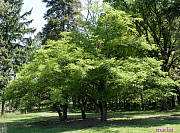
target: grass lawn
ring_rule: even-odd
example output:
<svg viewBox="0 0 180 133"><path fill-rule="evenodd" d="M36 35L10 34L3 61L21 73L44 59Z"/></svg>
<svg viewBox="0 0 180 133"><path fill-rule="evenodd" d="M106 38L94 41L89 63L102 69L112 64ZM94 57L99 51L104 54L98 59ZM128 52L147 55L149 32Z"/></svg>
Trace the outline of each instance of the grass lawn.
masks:
<svg viewBox="0 0 180 133"><path fill-rule="evenodd" d="M156 129L166 129L168 126L168 129L173 129L173 133L180 133L180 111L176 110L164 112L144 111L120 112L112 113L108 113L108 122L101 123L99 119L97 119L99 114L88 113L88 120L82 120L80 114L76 113L69 113L69 120L65 122L58 121L57 114L52 112L45 112L25 114L8 114L4 117L0 117L0 133L155 133L159 131Z"/></svg>

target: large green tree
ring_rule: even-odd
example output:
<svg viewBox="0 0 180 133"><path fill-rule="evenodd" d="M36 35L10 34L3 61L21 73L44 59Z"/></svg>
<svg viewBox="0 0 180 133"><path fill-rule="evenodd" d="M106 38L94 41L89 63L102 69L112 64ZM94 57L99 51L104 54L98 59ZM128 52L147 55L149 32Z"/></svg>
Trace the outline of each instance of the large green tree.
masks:
<svg viewBox="0 0 180 133"><path fill-rule="evenodd" d="M5 102L4 92L9 81L13 79L15 76L16 71L17 73L18 66L20 66L28 60L28 56L26 55L30 55L31 44L31 38L28 38L23 35L32 33L36 30L32 28L28 28L29 24L33 21L31 20L27 21L26 17L31 14L31 11L25 13L21 15L21 9L23 4L23 0L13 0L15 1L7 0L3 0L5 1L0 1L0 11L1 9L0 16L0 29L1 33L0 38L1 42L0 43L0 59L1 57L0 66L0 88L0 92L2 104L2 115L4 114L4 110Z"/></svg>
<svg viewBox="0 0 180 133"><path fill-rule="evenodd" d="M177 65L180 60L179 55L179 38L180 18L179 13L180 15L179 6L180 4L178 0L162 0L164 1L159 0L153 1L155 0L138 0L134 1L130 0L122 0L118 1L114 0L105 0L103 1L109 2L114 8L126 11L128 13L134 17L138 17L142 18L142 21L134 21L137 30L139 34L139 36L145 36L148 43L155 48L149 55L150 57L154 57L158 60L162 60L163 62L162 67L161 69L165 72L171 73L175 69L177 70L178 65ZM179 92L178 88L176 92Z"/></svg>
<svg viewBox="0 0 180 133"><path fill-rule="evenodd" d="M108 7L99 18L96 19L96 24L92 22L88 22L87 33L75 31L63 34L61 40L57 41L48 41L47 45L42 47L34 57L34 58L30 63L25 65L17 77L9 86L9 97L15 99L16 99L17 104L21 105L25 99L29 104L25 104L32 106L31 102L38 102L34 99L38 98L42 101L46 101L51 105L55 105L58 113L60 114L59 105L67 103L70 97L76 97L81 99L84 105L85 98L89 99L99 106L101 115L101 121L107 121L107 106L110 101L114 100L114 97L122 94L122 92L134 91L138 97L137 99L141 99L142 108L143 110L146 99L154 97L164 99L172 95L170 92L174 83L167 75L167 73L161 71L161 62L149 57L143 57L142 55L154 49L150 45L146 43L145 39L138 37L133 20L139 20L133 18L123 11L114 10Z"/></svg>
<svg viewBox="0 0 180 133"><path fill-rule="evenodd" d="M176 46L178 45L178 41L177 35L179 31L179 12L178 8L179 6L179 2L175 0L170 1L168 0L161 1L161 0L157 1L151 0L144 0L128 1L124 0L120 1L108 0L104 0L110 2L115 8L119 9L124 10L133 16L142 18L142 21L135 21L137 31L139 32L139 35L143 35L147 38L146 39L152 46L154 43L156 48L157 46L156 54L152 55L153 56L157 58L159 60L163 60L162 70L166 72L169 72L172 67L173 63L177 60L177 51Z"/></svg>

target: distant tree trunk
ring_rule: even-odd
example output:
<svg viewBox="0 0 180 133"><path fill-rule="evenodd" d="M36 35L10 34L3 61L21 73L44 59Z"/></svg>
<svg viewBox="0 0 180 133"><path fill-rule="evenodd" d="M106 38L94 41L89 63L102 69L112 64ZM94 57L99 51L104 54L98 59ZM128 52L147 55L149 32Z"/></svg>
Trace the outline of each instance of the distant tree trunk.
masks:
<svg viewBox="0 0 180 133"><path fill-rule="evenodd" d="M28 110L29 109L25 108L25 114L28 114Z"/></svg>
<svg viewBox="0 0 180 133"><path fill-rule="evenodd" d="M156 101L152 103L152 109L155 110L157 106L157 102Z"/></svg>
<svg viewBox="0 0 180 133"><path fill-rule="evenodd" d="M161 100L161 110L167 110L167 106L165 100Z"/></svg>
<svg viewBox="0 0 180 133"><path fill-rule="evenodd" d="M119 99L117 95L116 98L116 102L114 111L118 110L119 108Z"/></svg>
<svg viewBox="0 0 180 133"><path fill-rule="evenodd" d="M126 109L126 99L124 97L123 102L123 107L125 111Z"/></svg>
<svg viewBox="0 0 180 133"><path fill-rule="evenodd" d="M172 109L175 108L175 96L172 96L171 103L171 107Z"/></svg>
<svg viewBox="0 0 180 133"><path fill-rule="evenodd" d="M84 98L80 101L82 101L81 106L81 111L82 119L86 119L86 108L87 102L86 98Z"/></svg>
<svg viewBox="0 0 180 133"><path fill-rule="evenodd" d="M101 115L101 121L106 121L107 119L107 103L105 102L99 101L99 107Z"/></svg>
<svg viewBox="0 0 180 133"><path fill-rule="evenodd" d="M178 105L180 105L180 93L178 96L177 94Z"/></svg>
<svg viewBox="0 0 180 133"><path fill-rule="evenodd" d="M96 100L90 96L89 95L85 95L89 98L90 102L91 100L93 104L94 102L94 107L96 111L96 113L99 113L99 107L98 100Z"/></svg>
<svg viewBox="0 0 180 133"><path fill-rule="evenodd" d="M1 112L1 116L4 116L5 114L5 101L6 100L2 99L2 107Z"/></svg>
<svg viewBox="0 0 180 133"><path fill-rule="evenodd" d="M131 109L130 110L131 106L130 101L126 100L125 101L125 110L130 111Z"/></svg>
<svg viewBox="0 0 180 133"><path fill-rule="evenodd" d="M141 101L141 110L144 111L145 109L144 101L142 93L140 93Z"/></svg>
<svg viewBox="0 0 180 133"><path fill-rule="evenodd" d="M94 104L96 114L97 113L99 113L99 109L100 111L99 106L97 103L98 103L98 100L96 104Z"/></svg>
<svg viewBox="0 0 180 133"><path fill-rule="evenodd" d="M108 102L108 104L107 108L113 111L115 110L113 110L114 108L114 104L111 100L111 102Z"/></svg>
<svg viewBox="0 0 180 133"><path fill-rule="evenodd" d="M77 105L76 102L76 98L72 98L73 106L73 107L71 108L76 109Z"/></svg>
<svg viewBox="0 0 180 133"><path fill-rule="evenodd" d="M41 104L39 102L37 106L39 108L37 109L40 113L41 109Z"/></svg>
<svg viewBox="0 0 180 133"><path fill-rule="evenodd" d="M119 101L118 104L118 109L122 108L121 107L122 103L121 99L117 100Z"/></svg>
<svg viewBox="0 0 180 133"><path fill-rule="evenodd" d="M12 107L13 106L9 105L9 112L13 113L12 112Z"/></svg>
<svg viewBox="0 0 180 133"><path fill-rule="evenodd" d="M68 104L65 104L61 107L63 107L63 116L62 120L67 120L67 114Z"/></svg>
<svg viewBox="0 0 180 133"><path fill-rule="evenodd" d="M135 102L132 104L133 108L132 106L133 110L138 110L138 106L136 102Z"/></svg>

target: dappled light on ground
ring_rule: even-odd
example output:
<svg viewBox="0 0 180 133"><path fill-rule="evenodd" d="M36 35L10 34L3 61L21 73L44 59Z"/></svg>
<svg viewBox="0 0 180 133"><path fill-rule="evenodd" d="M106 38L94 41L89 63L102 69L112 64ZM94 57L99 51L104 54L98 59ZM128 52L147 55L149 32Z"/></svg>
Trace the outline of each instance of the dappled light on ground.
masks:
<svg viewBox="0 0 180 133"><path fill-rule="evenodd" d="M179 133L180 131L180 113L177 111L171 112L173 111L165 112L154 112L148 111L144 112L140 111L138 112L135 111L131 112L114 112L109 113L108 117L108 121L102 123L98 117L100 115L96 113L91 113L87 114L88 118L84 120L82 119L79 113L69 113L68 118L68 120L64 121L59 121L57 114L52 112L31 113L26 115L20 115L22 114L16 115L8 114L5 118L8 133L44 133L67 133L65 132L72 133L105 133L109 132L118 133L123 133L127 132L132 133L145 133L152 132L156 130L156 128L170 127L173 128L175 133ZM1 117L0 122L2 126L3 122Z"/></svg>

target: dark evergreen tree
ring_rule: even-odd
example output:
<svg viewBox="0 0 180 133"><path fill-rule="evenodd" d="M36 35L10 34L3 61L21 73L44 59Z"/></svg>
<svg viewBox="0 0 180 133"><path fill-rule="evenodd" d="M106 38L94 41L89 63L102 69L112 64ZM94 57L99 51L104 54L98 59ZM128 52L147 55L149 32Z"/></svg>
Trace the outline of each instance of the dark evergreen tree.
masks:
<svg viewBox="0 0 180 133"><path fill-rule="evenodd" d="M33 21L31 20L27 21L26 17L31 14L31 10L21 15L21 9L23 4L23 0L3 0L5 1L0 1L0 29L1 33L0 38L0 85L0 93L2 105L2 115L4 114L5 98L4 94L6 89L6 86L9 82L11 79L12 81L15 76L15 74L18 68L18 66L20 66L27 61L31 52L32 47L31 46L32 42L32 38L28 37L25 37L25 35L33 33L36 30L33 28L28 28L29 24Z"/></svg>
<svg viewBox="0 0 180 133"><path fill-rule="evenodd" d="M61 38L60 32L76 30L78 27L78 16L80 13L79 9L80 5L80 2L77 0L44 0L42 1L46 3L46 7L49 8L44 16L44 17L47 21L47 23L44 27L43 30L43 40L42 44L46 44L45 43L48 39L53 40L57 40Z"/></svg>

